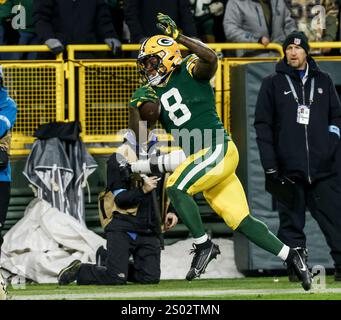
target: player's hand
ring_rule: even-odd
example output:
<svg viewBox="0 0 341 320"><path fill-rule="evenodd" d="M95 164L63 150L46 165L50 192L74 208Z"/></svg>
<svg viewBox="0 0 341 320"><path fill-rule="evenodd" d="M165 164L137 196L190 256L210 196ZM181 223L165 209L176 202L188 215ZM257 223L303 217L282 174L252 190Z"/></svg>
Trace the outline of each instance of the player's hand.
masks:
<svg viewBox="0 0 341 320"><path fill-rule="evenodd" d="M158 101L158 97L154 89L149 85L145 85L137 89L133 94L130 101L130 106L137 108L139 108L144 102L149 101L155 103Z"/></svg>
<svg viewBox="0 0 341 320"><path fill-rule="evenodd" d="M161 13L158 13L157 18L158 22L157 24L157 28L164 34L176 40L179 36L179 34L180 34L176 24L170 17Z"/></svg>
<svg viewBox="0 0 341 320"><path fill-rule="evenodd" d="M147 177L149 176L143 176L143 184L142 189L145 194L150 192L156 188L157 186L157 184L160 179L159 177L155 176Z"/></svg>
<svg viewBox="0 0 341 320"><path fill-rule="evenodd" d="M168 212L165 218L165 222L163 226L163 230L161 231L167 231L172 228L177 224L178 220L178 218L175 213L171 212Z"/></svg>

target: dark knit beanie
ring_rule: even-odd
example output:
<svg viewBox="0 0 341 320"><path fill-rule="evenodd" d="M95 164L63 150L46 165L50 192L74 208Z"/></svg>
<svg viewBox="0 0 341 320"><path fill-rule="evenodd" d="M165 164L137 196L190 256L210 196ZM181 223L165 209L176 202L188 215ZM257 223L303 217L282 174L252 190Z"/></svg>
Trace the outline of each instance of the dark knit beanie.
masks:
<svg viewBox="0 0 341 320"><path fill-rule="evenodd" d="M307 54L308 56L309 52L309 46L308 39L304 33L303 32L295 31L290 34L287 37L284 41L282 46L284 54L285 54L286 49L290 44L294 44L303 48Z"/></svg>

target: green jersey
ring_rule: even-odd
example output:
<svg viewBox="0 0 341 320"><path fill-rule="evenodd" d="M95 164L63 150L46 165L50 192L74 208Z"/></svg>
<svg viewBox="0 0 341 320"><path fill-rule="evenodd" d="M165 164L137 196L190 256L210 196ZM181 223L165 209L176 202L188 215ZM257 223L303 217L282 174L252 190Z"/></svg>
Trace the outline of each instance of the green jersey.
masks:
<svg viewBox="0 0 341 320"><path fill-rule="evenodd" d="M184 59L179 67L173 71L165 86L158 86L154 88L161 102L161 109L160 120L165 130L175 136L180 135L179 144L184 149L184 136L186 131L190 132L191 138L187 140L190 145L190 149L189 153L192 154L212 144L219 131L226 139L227 134L216 112L214 93L212 88L208 80L200 80L192 76L191 71L198 57L194 55L190 55Z"/></svg>

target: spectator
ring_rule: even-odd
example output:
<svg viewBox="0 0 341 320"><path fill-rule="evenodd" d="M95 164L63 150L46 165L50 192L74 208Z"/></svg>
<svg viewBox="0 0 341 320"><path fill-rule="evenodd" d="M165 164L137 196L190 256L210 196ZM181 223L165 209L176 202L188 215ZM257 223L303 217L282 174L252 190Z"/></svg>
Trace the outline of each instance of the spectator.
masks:
<svg viewBox="0 0 341 320"><path fill-rule="evenodd" d="M338 13L339 11L338 6L335 0L286 0L291 13L297 24L298 30L304 32L310 42L320 42L327 41L331 42L336 40L338 25ZM332 48L324 48L320 49L311 49L310 54L326 54L330 52Z"/></svg>
<svg viewBox="0 0 341 320"><path fill-rule="evenodd" d="M8 21L6 20L10 19L11 15L11 6L9 2L10 1L2 1L0 5L0 45L6 45L10 43L9 39L8 38L8 32L6 32L8 29ZM10 53L8 53L0 52L0 60L4 60L11 59L10 57Z"/></svg>
<svg viewBox="0 0 341 320"><path fill-rule="evenodd" d="M2 234L1 233L6 219L10 196L11 168L9 161L9 152L11 139L11 135L10 131L15 123L17 111L17 107L15 103L8 95L7 90L3 87L2 68L0 68L0 256L1 254L1 246L3 242ZM5 287L0 273L0 296L4 297L6 293Z"/></svg>
<svg viewBox="0 0 341 320"><path fill-rule="evenodd" d="M243 1L235 0L229 0L226 6L223 24L226 38L228 42L260 43L266 46L269 42L282 43L287 35L296 29L295 21L291 18L290 11L283 0L247 0ZM263 50L251 51L237 50L237 56L273 56L277 54L269 51L264 52Z"/></svg>
<svg viewBox="0 0 341 320"><path fill-rule="evenodd" d="M288 246L298 248L302 258L307 260L306 239L303 229L305 224L305 213L307 207L317 221L329 245L336 269L335 280L341 280L341 186L332 167L336 149L340 139L341 117L341 105L333 83L329 75L319 70L314 60L309 54L308 38L301 32L294 32L288 36L283 45L285 56L276 66L276 73L271 75L264 79L257 99L255 118L255 125L260 156L267 180L282 183L284 175L295 182L295 194L294 199L289 205L278 201L278 207L280 222L278 237ZM289 267L289 280L296 280Z"/></svg>
<svg viewBox="0 0 341 320"><path fill-rule="evenodd" d="M131 43L141 43L148 37L159 33L156 27L156 16L158 12L163 12L172 17L182 30L188 35L196 37L197 35L195 24L190 8L189 0L124 0L124 7L125 19L131 34Z"/></svg>
<svg viewBox="0 0 341 320"><path fill-rule="evenodd" d="M119 148L118 152L113 154L108 161L107 176L107 193L102 207L108 206L113 209L103 214L104 220L107 243L107 250L99 249L97 257L106 257L104 266L82 264L77 259L61 271L58 277L59 284L68 284L76 280L78 284L124 284L128 281L143 283L158 283L160 279L160 226L156 210L153 204L152 190L157 190L158 195L162 195L162 184L158 182L158 176L144 177L142 180L140 175L130 175L124 166L126 161L133 162L137 160L137 155L144 153L136 143L132 134L127 134L125 143ZM167 230L177 224L176 214L168 212L165 219L166 223L165 228ZM149 143L149 148L156 143L154 138ZM134 264L129 263L130 253L133 257ZM159 203L164 203L161 199Z"/></svg>
<svg viewBox="0 0 341 320"><path fill-rule="evenodd" d="M11 8L18 5L18 12L20 12L20 8L21 6L25 8L25 17L26 25L24 29L19 29L19 36L18 45L35 45L39 44L38 38L34 28L32 15L33 5L33 0L8 0L7 2L9 3ZM17 52L13 54L12 59L17 60L21 59L34 60L37 58L37 53L33 52L23 53Z"/></svg>
<svg viewBox="0 0 341 320"><path fill-rule="evenodd" d="M214 17L221 16L224 12L224 5L222 1L210 0L190 0L190 4L191 3L197 30L200 37L202 41L209 43L216 43L216 38L214 32L214 25L215 21Z"/></svg>
<svg viewBox="0 0 341 320"><path fill-rule="evenodd" d="M116 30L120 41L123 42L128 43L130 39L129 31L128 33L127 31L127 27L124 21L123 2L123 0L106 0L107 3L110 9L110 11L115 30Z"/></svg>
<svg viewBox="0 0 341 320"><path fill-rule="evenodd" d="M66 45L71 44L94 44L104 42L109 45L114 55L118 55L121 48L121 43L115 30L111 19L108 5L105 2L105 0L89 0L85 1L75 0L34 0L33 15L36 31L41 43L46 44L54 54L62 53ZM88 54L82 57L89 58L94 56Z"/></svg>

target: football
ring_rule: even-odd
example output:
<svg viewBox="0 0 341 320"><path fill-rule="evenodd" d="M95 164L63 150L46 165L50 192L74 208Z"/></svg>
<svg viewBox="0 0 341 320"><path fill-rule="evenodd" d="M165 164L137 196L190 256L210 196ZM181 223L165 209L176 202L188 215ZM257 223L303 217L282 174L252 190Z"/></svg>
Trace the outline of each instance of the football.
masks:
<svg viewBox="0 0 341 320"><path fill-rule="evenodd" d="M140 106L139 110L140 116L143 121L147 121L149 125L155 124L159 117L160 113L160 102L158 101L155 103L150 101L146 101Z"/></svg>

